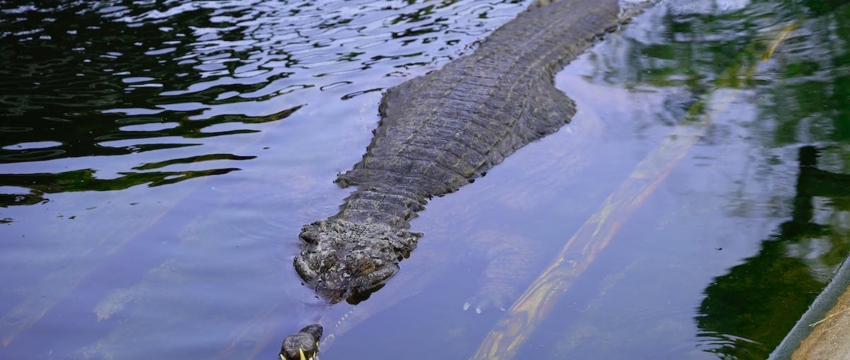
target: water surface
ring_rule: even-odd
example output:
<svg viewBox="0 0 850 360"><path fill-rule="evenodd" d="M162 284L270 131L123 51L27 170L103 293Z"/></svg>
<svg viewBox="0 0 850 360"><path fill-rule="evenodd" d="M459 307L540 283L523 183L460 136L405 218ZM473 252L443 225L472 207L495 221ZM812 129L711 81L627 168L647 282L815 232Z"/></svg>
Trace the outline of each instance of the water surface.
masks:
<svg viewBox="0 0 850 360"><path fill-rule="evenodd" d="M0 137L0 354L5 358L272 358L283 336L329 312L299 281L291 266L300 225L332 215L347 193L331 181L361 158L376 123L380 91L438 67L475 48L475 42L525 8L523 4L509 1L363 1L318 2L183 1L159 2L59 2L48 5L1 2ZM412 226L426 235L397 278L357 309L365 316L355 329L338 336L323 358L468 358L503 312L493 308L463 312L462 305L475 291L488 261L473 240L480 235L530 238L547 253L555 252L670 131L694 114L711 114L712 126L565 295L520 354L527 358L761 359L775 347L848 254L846 169L850 88L850 7L840 2L710 1L662 2L565 69L556 84L578 102L579 114L564 130L524 148L475 183L430 204ZM793 28L768 57L773 42L787 28Z"/></svg>

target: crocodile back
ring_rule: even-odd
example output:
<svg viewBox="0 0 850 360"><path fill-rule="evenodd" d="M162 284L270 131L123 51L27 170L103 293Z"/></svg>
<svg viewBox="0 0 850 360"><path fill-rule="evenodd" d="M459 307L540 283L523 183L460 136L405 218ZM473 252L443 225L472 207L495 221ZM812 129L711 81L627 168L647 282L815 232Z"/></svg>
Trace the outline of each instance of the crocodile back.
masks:
<svg viewBox="0 0 850 360"><path fill-rule="evenodd" d="M344 186L357 185L367 188L378 188L385 193L414 196L412 203L421 203L423 199L452 192L481 175L515 151L530 142L552 133L570 121L575 112L575 104L553 85L554 72L579 55L609 28L617 24L618 4L617 0L564 0L525 12L489 36L473 54L460 58L439 70L389 89L382 100L380 111L382 118L363 159L337 181Z"/></svg>

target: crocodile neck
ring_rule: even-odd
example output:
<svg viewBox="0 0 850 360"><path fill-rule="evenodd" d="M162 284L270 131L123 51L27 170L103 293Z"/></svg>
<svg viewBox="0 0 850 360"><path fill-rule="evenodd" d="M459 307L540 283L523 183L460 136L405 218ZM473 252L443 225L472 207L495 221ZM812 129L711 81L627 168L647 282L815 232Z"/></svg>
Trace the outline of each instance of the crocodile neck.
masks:
<svg viewBox="0 0 850 360"><path fill-rule="evenodd" d="M333 217L355 223L383 223L388 225L393 229L403 230L410 229L409 220L416 216L417 212L423 209L425 204L418 193L408 188L410 184L396 183L395 186L386 186L386 184L369 184L361 185L346 199L339 213Z"/></svg>

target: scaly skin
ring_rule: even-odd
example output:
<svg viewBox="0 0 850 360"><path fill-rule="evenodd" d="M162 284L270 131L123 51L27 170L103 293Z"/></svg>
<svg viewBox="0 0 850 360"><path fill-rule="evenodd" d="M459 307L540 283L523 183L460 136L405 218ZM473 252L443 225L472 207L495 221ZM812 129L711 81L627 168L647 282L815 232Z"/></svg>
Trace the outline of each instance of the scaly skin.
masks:
<svg viewBox="0 0 850 360"><path fill-rule="evenodd" d="M304 226L300 236L304 241L302 252L294 259L295 268L306 283L331 304L346 300L351 303L358 303L383 286L398 270L398 263L414 249L421 234L409 232L409 222L431 197L451 193L481 175L519 148L557 130L569 121L575 112L574 103L552 85L554 73L579 55L608 30L617 25L618 2L614 0L563 0L524 12L489 36L474 53L448 64L444 68L389 89L384 96L380 107L381 121L362 161L336 180L342 186L358 186L335 216Z"/></svg>

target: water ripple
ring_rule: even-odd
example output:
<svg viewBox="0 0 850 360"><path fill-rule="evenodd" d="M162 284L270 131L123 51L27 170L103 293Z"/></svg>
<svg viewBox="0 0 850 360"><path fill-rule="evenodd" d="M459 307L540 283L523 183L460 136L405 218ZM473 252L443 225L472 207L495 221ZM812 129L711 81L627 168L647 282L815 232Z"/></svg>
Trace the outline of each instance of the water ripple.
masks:
<svg viewBox="0 0 850 360"><path fill-rule="evenodd" d="M440 2L381 1L276 2L238 1L144 1L135 3L67 1L60 4L23 6L0 1L0 13L6 23L0 30L5 67L0 70L0 105L5 109L0 135L0 164L30 163L72 158L101 157L94 168L78 164L64 172L135 173L146 166L129 165L120 157L139 152L163 151L155 162L224 154L242 157L203 139L256 133L262 130L250 125L282 120L310 102L312 92L334 92L343 101L385 88L397 82L386 77L414 75L429 70L422 65L439 65L469 50L459 46L485 34L514 13L519 1L482 2L447 0ZM36 149L19 144L52 144Z"/></svg>

